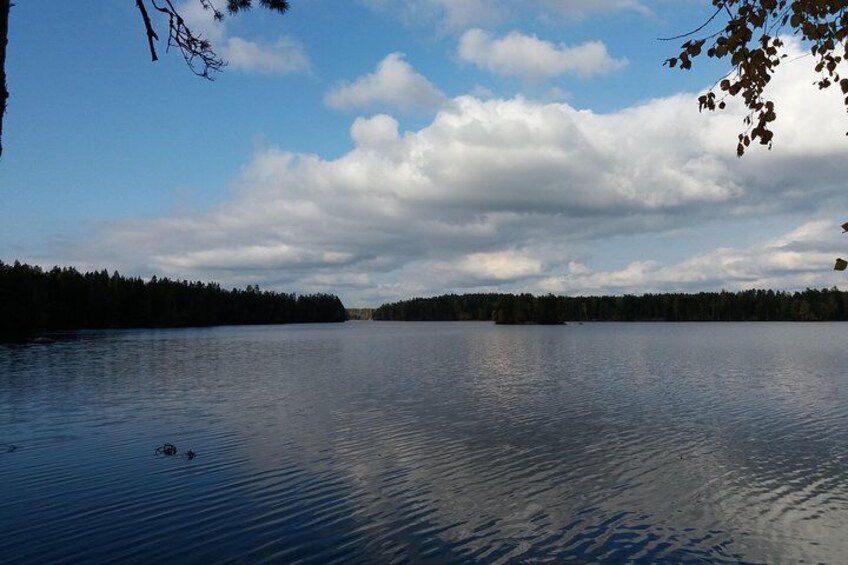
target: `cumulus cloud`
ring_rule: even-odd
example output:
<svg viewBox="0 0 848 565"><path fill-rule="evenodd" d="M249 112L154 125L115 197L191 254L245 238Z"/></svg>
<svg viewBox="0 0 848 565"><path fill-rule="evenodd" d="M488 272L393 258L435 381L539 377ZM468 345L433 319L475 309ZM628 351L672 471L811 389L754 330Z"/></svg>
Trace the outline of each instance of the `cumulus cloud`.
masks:
<svg viewBox="0 0 848 565"><path fill-rule="evenodd" d="M523 254L512 251L503 251L488 253L477 253L466 256L460 264L461 271L475 278L486 280L504 281L525 279L540 273L542 269L541 261Z"/></svg>
<svg viewBox="0 0 848 565"><path fill-rule="evenodd" d="M200 2L187 2L180 7L180 12L194 31L198 32L212 43L213 49L227 62L228 68L239 71L266 74L290 74L307 72L312 68L303 44L291 37L281 37L273 42L254 41L229 34L226 25L226 20L220 22L215 21L210 10L204 10Z"/></svg>
<svg viewBox="0 0 848 565"><path fill-rule="evenodd" d="M833 286L842 281L832 275L832 265L839 250L838 241L832 235L839 233L838 222L830 219L820 219L808 222L777 238L743 248L720 248L696 255L679 262L669 264L656 260L633 261L620 270L610 271L593 271L584 264L576 262L571 264L567 273L561 276L546 278L538 282L538 288L548 292L583 294L612 294L666 291L741 290L752 288L800 288L822 286Z"/></svg>
<svg viewBox="0 0 848 565"><path fill-rule="evenodd" d="M208 212L178 213L156 219L115 222L71 253L81 262L134 272L219 280L224 284L255 284L292 290L338 291L347 302L363 304L442 291L549 289L565 292L716 288L759 285L779 287L833 284L832 262L842 242L830 223L810 223L810 219L840 219L847 214L844 197L846 125L839 119L842 100L838 92L812 89L807 63L786 63L772 85L779 116L774 150L752 149L742 160L735 157L735 142L742 111L698 114L695 95L683 94L649 101L617 112L600 114L561 103L459 97L443 105L428 125L407 132L389 115L356 118L349 131L355 145L348 153L333 159L275 149L260 150L233 181L229 200ZM769 217L803 226L784 237L755 246L726 245L712 250L705 243L684 262L669 263L660 246L643 249L628 242L633 238L682 230L695 242L706 228L732 230ZM599 267L599 246L609 247L612 240L618 249L612 266Z"/></svg>
<svg viewBox="0 0 848 565"><path fill-rule="evenodd" d="M358 78L354 82L342 84L334 88L325 95L326 104L337 109L367 108L377 106L386 106L404 111L423 110L433 110L442 105L446 99L443 93L434 86L423 76L415 71L409 63L404 60L404 54L395 52L390 54L379 63L375 71Z"/></svg>
<svg viewBox="0 0 848 565"><path fill-rule="evenodd" d="M583 79L605 74L624 67L627 63L627 59L615 59L610 56L604 43L599 41L586 42L574 47L542 40L533 35L525 35L515 31L501 38L495 38L488 32L475 28L464 33L460 39L458 49L458 55L461 60L474 64L479 67L501 75L516 76L528 79L537 79L548 78L564 74L575 74Z"/></svg>
<svg viewBox="0 0 848 565"><path fill-rule="evenodd" d="M389 147L399 141L399 132L398 134L399 123L392 117L384 114L380 114L369 118L357 118L351 128L351 135L358 148L371 148L379 150L391 149Z"/></svg>

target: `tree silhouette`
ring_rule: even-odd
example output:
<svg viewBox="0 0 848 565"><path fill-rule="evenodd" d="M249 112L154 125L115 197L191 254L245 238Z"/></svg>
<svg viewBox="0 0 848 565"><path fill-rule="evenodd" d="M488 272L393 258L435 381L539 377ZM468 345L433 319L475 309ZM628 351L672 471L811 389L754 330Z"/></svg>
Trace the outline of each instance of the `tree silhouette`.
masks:
<svg viewBox="0 0 848 565"><path fill-rule="evenodd" d="M731 292L672 293L614 296L566 296L519 294L491 294L445 295L429 298L419 298L382 305L373 314L373 320L416 321L493 321L497 324L557 324L574 321L819 321L848 321L848 293L837 289L809 289L799 292L790 292L760 289Z"/></svg>
<svg viewBox="0 0 848 565"><path fill-rule="evenodd" d="M152 277L148 282L136 277L124 277L116 272L110 274L106 271L82 273L72 268L55 267L49 271L22 263L5 264L0 260L0 341L27 339L41 331L73 329L171 327L246 324L269 324L343 322L346 318L344 306L338 297L327 294L299 295L259 290L258 286L249 286L245 289L223 290L218 284Z"/></svg>
<svg viewBox="0 0 848 565"><path fill-rule="evenodd" d="M820 76L816 83L820 90L838 84L845 98L844 103L848 109L848 78L841 78L837 68L848 56L848 0L711 0L715 11L703 24L690 32L663 40L688 39L682 45L679 55L666 60L667 66L690 70L695 59L705 53L708 58L729 59L732 70L699 98L699 110L725 109L727 97L741 97L748 111L743 121L744 129L738 136L737 155L741 157L753 141L771 147L774 134L770 126L777 118L775 103L764 96L766 88L782 60L788 57L780 34L789 32L800 37L810 48L815 70ZM723 29L713 32L711 26L718 21L725 22Z"/></svg>
<svg viewBox="0 0 848 565"><path fill-rule="evenodd" d="M2 144L3 118L5 114L9 94L6 79L5 65L6 53L6 49L8 41L8 25L11 2L10 0L0 0L0 156L2 156Z"/></svg>
<svg viewBox="0 0 848 565"><path fill-rule="evenodd" d="M211 43L199 33L192 30L171 0L135 0L136 6L140 12L152 61L159 60L157 45L160 39L151 14L167 22L168 38L166 44L166 51L172 47L178 49L192 72L201 77L212 80L215 73L220 72L227 63L216 54ZM3 120L6 110L9 93L6 80L5 62L8 39L8 26L10 10L13 5L11 0L0 0L0 156L2 156L2 144ZM253 0L226 0L226 12L231 15L250 10L254 4ZM286 0L257 0L256 5L282 14L288 11L290 3ZM215 19L219 21L224 20L225 14L215 6L212 0L197 0L204 10L210 11Z"/></svg>

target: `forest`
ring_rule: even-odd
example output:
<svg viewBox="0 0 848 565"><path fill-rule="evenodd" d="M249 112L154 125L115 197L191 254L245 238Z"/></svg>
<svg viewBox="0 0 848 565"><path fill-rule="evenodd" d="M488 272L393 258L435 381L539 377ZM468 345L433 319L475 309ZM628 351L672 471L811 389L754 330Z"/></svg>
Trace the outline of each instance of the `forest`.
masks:
<svg viewBox="0 0 848 565"><path fill-rule="evenodd" d="M748 290L737 292L668 293L614 296L584 296L572 297L548 295L536 296L529 294L450 294L429 298L419 298L383 305L374 312L373 320L420 321L463 321L468 320L491 321L501 324L557 324L574 321L842 321L848 319L848 293L834 289L809 289L793 292L769 290Z"/></svg>
<svg viewBox="0 0 848 565"><path fill-rule="evenodd" d="M0 261L0 340L23 340L46 331L78 329L167 327L330 322L344 322L346 317L344 306L338 297L327 294L299 295L266 291L250 285L245 289L224 290L216 283L192 282L153 277L148 281L135 277L124 277L116 272L110 275L107 271L81 273L75 269L55 267L50 270L19 263L5 264Z"/></svg>

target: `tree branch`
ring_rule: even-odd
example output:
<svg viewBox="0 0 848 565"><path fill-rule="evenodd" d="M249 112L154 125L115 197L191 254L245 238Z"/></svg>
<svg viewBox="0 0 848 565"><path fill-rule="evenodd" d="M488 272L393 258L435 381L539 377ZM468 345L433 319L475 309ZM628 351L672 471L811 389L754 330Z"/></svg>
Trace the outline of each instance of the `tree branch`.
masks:
<svg viewBox="0 0 848 565"><path fill-rule="evenodd" d="M158 57L156 51L154 42L159 40L158 36L153 28L149 15L145 6L143 0L136 0L136 4L141 14L145 26L148 43L152 61L157 61Z"/></svg>
<svg viewBox="0 0 848 565"><path fill-rule="evenodd" d="M714 20L721 11L722 7L719 7L703 24L691 31L686 33L675 36L670 37L666 37L656 38L660 41L668 41L680 39L688 37L693 35L704 29L708 25Z"/></svg>
<svg viewBox="0 0 848 565"><path fill-rule="evenodd" d="M10 10L12 5L11 0L0 0L0 158L2 155L2 144L3 118L5 114L9 94L6 81L5 61L8 38L8 23Z"/></svg>
<svg viewBox="0 0 848 565"><path fill-rule="evenodd" d="M195 34L189 27L171 0L163 0L161 5L155 0L150 0L154 9L168 17L169 34L167 48L177 47L180 51L190 69L197 75L210 80L214 79L212 73L219 72L227 63L213 51L211 44L199 34ZM215 18L219 20L220 14L208 1L200 3L206 9L212 9Z"/></svg>

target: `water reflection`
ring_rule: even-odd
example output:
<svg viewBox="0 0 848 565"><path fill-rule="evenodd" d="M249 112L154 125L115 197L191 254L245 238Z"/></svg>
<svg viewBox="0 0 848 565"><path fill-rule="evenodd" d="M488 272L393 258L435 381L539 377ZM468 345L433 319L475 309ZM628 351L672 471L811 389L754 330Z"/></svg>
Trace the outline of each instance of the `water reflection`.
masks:
<svg viewBox="0 0 848 565"><path fill-rule="evenodd" d="M487 324L422 324L358 323L356 325L83 333L49 346L0 348L0 442L21 445L14 453L0 453L0 482L8 492L0 499L0 555L6 560L115 559L378 561L497 562L518 559L569 561L839 562L848 545L841 534L848 519L846 396L841 368L848 361L835 324L590 324L560 327L499 327ZM167 441L199 453L194 461L154 459L153 448Z"/></svg>

